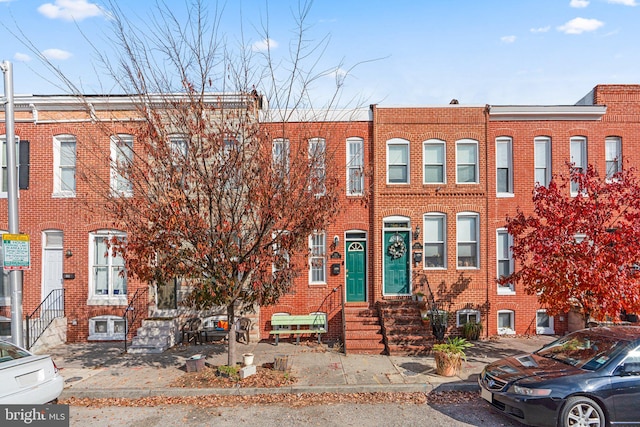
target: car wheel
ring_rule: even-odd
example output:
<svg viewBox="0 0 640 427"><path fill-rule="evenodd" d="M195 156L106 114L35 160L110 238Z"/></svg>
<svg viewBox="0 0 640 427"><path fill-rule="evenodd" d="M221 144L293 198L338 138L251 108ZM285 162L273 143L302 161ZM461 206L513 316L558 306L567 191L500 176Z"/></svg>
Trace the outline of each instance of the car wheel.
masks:
<svg viewBox="0 0 640 427"><path fill-rule="evenodd" d="M559 422L559 426L564 427L605 427L605 417L604 413L598 404L594 401L586 397L580 397L576 396L568 399L562 410Z"/></svg>

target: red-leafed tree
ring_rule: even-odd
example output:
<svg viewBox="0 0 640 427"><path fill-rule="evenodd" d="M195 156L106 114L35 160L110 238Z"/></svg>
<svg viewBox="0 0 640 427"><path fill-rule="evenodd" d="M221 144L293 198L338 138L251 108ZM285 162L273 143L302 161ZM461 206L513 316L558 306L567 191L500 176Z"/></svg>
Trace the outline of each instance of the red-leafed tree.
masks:
<svg viewBox="0 0 640 427"><path fill-rule="evenodd" d="M536 294L540 303L551 315L578 309L583 316L586 328L590 319L618 318L621 312L640 313L640 272L637 267L640 262L640 185L633 169L625 169L605 179L600 177L591 165L586 171L571 169L568 176L556 176L547 187L536 185L533 198L533 214L525 213L519 210L515 216L507 218L506 227L513 239L512 251L516 266L514 273L498 281L503 284L522 284L527 294ZM569 190L573 184L574 196Z"/></svg>

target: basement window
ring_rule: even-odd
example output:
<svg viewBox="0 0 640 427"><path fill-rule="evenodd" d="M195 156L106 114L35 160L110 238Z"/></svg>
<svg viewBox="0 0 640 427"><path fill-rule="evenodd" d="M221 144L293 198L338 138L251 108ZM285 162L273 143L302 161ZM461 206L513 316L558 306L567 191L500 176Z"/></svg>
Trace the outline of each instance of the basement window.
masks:
<svg viewBox="0 0 640 427"><path fill-rule="evenodd" d="M122 317L110 315L103 316L99 316L89 319L89 334L88 341L105 341L122 340L125 338L126 322Z"/></svg>

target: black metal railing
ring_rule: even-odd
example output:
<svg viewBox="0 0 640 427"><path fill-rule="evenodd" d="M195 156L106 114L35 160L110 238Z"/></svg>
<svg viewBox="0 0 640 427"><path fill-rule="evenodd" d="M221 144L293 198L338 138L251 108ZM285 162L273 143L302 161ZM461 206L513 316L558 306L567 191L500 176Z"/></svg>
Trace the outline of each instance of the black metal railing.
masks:
<svg viewBox="0 0 640 427"><path fill-rule="evenodd" d="M148 294L148 287L144 287L136 290L122 316L125 325L124 344L124 351L127 352L127 344L130 331L130 327L134 325L137 319L142 315L147 316L148 302L142 298Z"/></svg>
<svg viewBox="0 0 640 427"><path fill-rule="evenodd" d="M31 314L26 316L26 328L25 345L27 349L30 349L53 321L55 318L64 317L64 289L53 289L47 296Z"/></svg>

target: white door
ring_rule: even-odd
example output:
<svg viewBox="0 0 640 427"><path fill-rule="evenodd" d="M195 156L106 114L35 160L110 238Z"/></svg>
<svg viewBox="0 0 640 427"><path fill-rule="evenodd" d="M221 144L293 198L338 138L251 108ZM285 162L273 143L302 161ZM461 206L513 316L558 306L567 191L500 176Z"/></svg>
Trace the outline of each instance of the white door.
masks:
<svg viewBox="0 0 640 427"><path fill-rule="evenodd" d="M44 300L54 289L63 289L63 235L62 231L45 231L43 238L43 279L41 300ZM55 304L57 309L61 308L59 299Z"/></svg>

